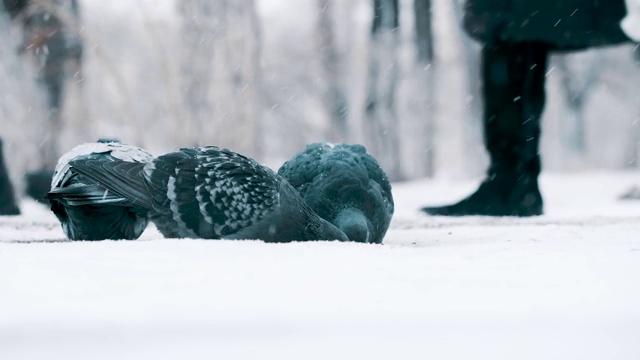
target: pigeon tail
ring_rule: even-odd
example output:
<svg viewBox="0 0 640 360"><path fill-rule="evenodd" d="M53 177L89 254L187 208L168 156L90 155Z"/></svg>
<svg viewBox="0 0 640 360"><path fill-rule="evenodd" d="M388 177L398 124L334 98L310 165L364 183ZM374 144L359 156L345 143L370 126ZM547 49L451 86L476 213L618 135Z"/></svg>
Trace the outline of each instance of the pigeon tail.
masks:
<svg viewBox="0 0 640 360"><path fill-rule="evenodd" d="M137 206L133 202L98 184L86 184L81 182L81 178L76 176L71 180L69 185L54 188L45 196L51 202L51 209L61 223L63 230L70 240L103 240L107 239L118 240L122 239L129 240L137 239L148 225L147 210Z"/></svg>
<svg viewBox="0 0 640 360"><path fill-rule="evenodd" d="M143 163L128 162L116 159L106 162L104 160L82 159L77 159L69 162L72 169L79 174L84 176L96 182L106 189L112 191L119 196L129 200L135 205L149 210L154 209L146 187L144 178L142 174L145 164Z"/></svg>
<svg viewBox="0 0 640 360"><path fill-rule="evenodd" d="M145 194L144 184L141 184L141 172L145 165L153 159L152 155L141 148L112 141L100 141L96 143L87 143L76 146L59 159L55 169L52 173L43 172L36 173L40 183L50 181L51 187L45 197L51 205L51 209L60 222L63 230L69 239L76 240L137 239L145 229L149 221L149 208L144 206L149 196Z"/></svg>

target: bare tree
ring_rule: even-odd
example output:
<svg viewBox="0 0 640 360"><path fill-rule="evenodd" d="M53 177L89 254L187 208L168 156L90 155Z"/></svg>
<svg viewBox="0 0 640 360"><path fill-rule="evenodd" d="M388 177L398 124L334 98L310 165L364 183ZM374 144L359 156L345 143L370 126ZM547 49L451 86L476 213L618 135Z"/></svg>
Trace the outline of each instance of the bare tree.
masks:
<svg viewBox="0 0 640 360"><path fill-rule="evenodd" d="M465 60L464 65L466 73L466 91L465 102L467 107L465 125L463 128L464 144L465 148L469 150L465 159L465 166L472 174L484 172L487 165L483 162L483 129L482 131L483 102L482 87L480 70L481 68L481 45L479 44L464 32L460 30L459 34L462 51ZM466 0L456 0L452 4L456 19L460 24L462 21L464 8Z"/></svg>
<svg viewBox="0 0 640 360"><path fill-rule="evenodd" d="M634 120L631 125L631 129L630 133L631 137L630 148L631 146L630 153L631 161L626 162L630 168L640 169L640 115L638 111L637 104L635 110L636 116ZM636 66L636 70L640 71L640 44L635 44L632 49L632 60ZM640 187L636 187L637 190L636 197L640 199Z"/></svg>
<svg viewBox="0 0 640 360"><path fill-rule="evenodd" d="M634 148L634 163L636 168L640 168L640 115L638 115L635 120L633 124L634 128L634 136L633 140ZM640 44L636 44L633 49L633 58L636 65L638 65L638 69L640 72Z"/></svg>
<svg viewBox="0 0 640 360"><path fill-rule="evenodd" d="M417 59L421 62L430 65L434 58L433 30L432 11L432 0L414 0L415 32L415 43L417 51Z"/></svg>
<svg viewBox="0 0 640 360"><path fill-rule="evenodd" d="M414 112L420 116L416 119L412 119L413 124L406 124L410 127L412 139L411 143L404 145L410 147L409 156L405 164L404 174L411 177L421 177L433 175L434 155L434 137L435 99L434 95L435 79L434 73L435 65L435 56L433 30L432 0L414 0L413 6L414 24L414 43L416 56L412 79L407 79L417 82L413 96L416 102L416 108Z"/></svg>
<svg viewBox="0 0 640 360"><path fill-rule="evenodd" d="M224 4L223 11L224 16L222 25L221 34L217 39L220 52L224 56L219 59L216 75L221 81L217 84L215 93L220 116L219 120L223 122L224 133L218 132L216 138L220 144L257 158L263 158L261 128L262 113L264 99L261 73L260 69L261 47L260 25L257 13L255 0L225 0L220 2Z"/></svg>
<svg viewBox="0 0 640 360"><path fill-rule="evenodd" d="M4 6L0 8L0 14L6 11L15 22L21 24L23 39L19 49L31 62L37 70L37 80L44 92L46 100L47 115L36 128L40 131L39 138L40 159L42 168L54 168L60 152L60 141L63 127L67 121L63 109L65 105L65 93L73 75L79 73L82 53L82 41L76 31L79 17L78 5L76 0L34 0L29 2L23 1L4 2Z"/></svg>
<svg viewBox="0 0 640 360"><path fill-rule="evenodd" d="M261 101L260 60L260 35L255 0L185 0L180 3L180 11L183 17L182 39L184 50L184 55L181 69L183 81L183 99L187 117L192 125L185 128L187 139L198 144L215 144L231 148L237 151L254 156L258 156Z"/></svg>
<svg viewBox="0 0 640 360"><path fill-rule="evenodd" d="M632 144L633 150L631 166L635 168L640 168L640 116L637 116L632 124L633 128L632 135Z"/></svg>
<svg viewBox="0 0 640 360"><path fill-rule="evenodd" d="M211 123L214 112L213 100L210 94L213 78L212 68L214 52L214 38L220 26L219 11L214 0L186 0L178 2L180 13L182 17L181 40L181 81L182 99L186 121L175 123L174 133L176 137L175 142L190 145L200 144L206 141L206 135L205 128L206 124Z"/></svg>
<svg viewBox="0 0 640 360"><path fill-rule="evenodd" d="M342 70L343 60L336 43L336 39L335 28L333 20L335 16L333 9L336 0L317 0L318 11L319 17L317 27L319 46L319 51L321 59L322 83L323 101L329 115L331 122L331 128L328 138L334 141L345 142L350 138L348 120L349 105L344 87Z"/></svg>
<svg viewBox="0 0 640 360"><path fill-rule="evenodd" d="M596 83L598 78L599 62L598 52L592 51L578 56L566 55L559 55L554 58L556 67L560 73L561 81L561 87L568 112L568 115L562 124L564 143L568 146L570 151L580 154L587 152L586 131L586 125L584 111L584 107L590 93Z"/></svg>
<svg viewBox="0 0 640 360"><path fill-rule="evenodd" d="M397 30L399 26L399 7L398 0L372 0L373 6L373 19L371 31L367 90L365 109L365 134L368 140L370 150L378 159L384 169L392 180L402 179L399 136L396 103L396 92L399 75L398 62L396 54L399 41L399 35Z"/></svg>

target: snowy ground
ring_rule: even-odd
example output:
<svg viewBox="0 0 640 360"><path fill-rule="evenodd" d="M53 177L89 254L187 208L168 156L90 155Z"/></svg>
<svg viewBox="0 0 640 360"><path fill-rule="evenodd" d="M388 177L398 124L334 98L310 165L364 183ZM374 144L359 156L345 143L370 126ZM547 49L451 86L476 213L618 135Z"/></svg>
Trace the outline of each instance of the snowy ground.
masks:
<svg viewBox="0 0 640 360"><path fill-rule="evenodd" d="M420 206L458 198L474 188L474 182L428 181L394 185L397 212L383 246L328 242L281 244L230 241L164 240L151 227L139 241L67 242L53 216L45 208L30 202L23 203L24 216L0 219L0 359L482 359L640 359L640 201L617 201L617 196L640 181L639 173L593 173L570 175L545 175L542 180L548 215L529 219L459 218L424 217L415 210Z"/></svg>

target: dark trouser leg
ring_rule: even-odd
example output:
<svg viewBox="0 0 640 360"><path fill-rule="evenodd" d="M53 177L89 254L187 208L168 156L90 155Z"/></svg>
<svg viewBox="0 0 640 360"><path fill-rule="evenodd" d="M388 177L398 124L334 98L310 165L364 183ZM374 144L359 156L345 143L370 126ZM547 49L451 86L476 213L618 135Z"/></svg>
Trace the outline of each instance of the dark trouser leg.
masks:
<svg viewBox="0 0 640 360"><path fill-rule="evenodd" d="M449 206L422 208L424 212L434 215L460 216L469 215L510 216L529 216L542 214L543 204L537 182L541 167L538 149L540 134L540 120L545 101L545 77L548 53L548 47L541 43L498 43L487 45L483 49L483 64L484 126L485 146L490 156L491 163L486 178L475 193L457 203Z"/></svg>

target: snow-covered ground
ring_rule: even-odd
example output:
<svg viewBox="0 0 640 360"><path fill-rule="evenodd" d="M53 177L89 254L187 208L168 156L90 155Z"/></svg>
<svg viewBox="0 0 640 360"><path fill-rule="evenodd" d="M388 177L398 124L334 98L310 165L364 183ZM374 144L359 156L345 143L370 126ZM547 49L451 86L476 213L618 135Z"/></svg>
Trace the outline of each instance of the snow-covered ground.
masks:
<svg viewBox="0 0 640 360"><path fill-rule="evenodd" d="M458 198L474 188L475 182L425 181L394 185L397 212L383 246L331 242L271 244L255 241L164 240L150 227L139 241L67 242L54 217L42 206L24 201L22 217L0 218L0 359L498 359L640 359L640 202L616 200L630 186L640 184L640 173L584 173L572 175L544 175L542 179L547 215L531 219L462 218L452 219L421 216L416 208Z"/></svg>

